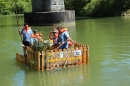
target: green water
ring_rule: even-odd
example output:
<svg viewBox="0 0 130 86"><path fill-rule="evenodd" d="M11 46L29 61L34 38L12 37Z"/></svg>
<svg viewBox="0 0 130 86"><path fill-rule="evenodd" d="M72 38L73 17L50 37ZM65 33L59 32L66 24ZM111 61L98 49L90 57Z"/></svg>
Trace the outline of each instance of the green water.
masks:
<svg viewBox="0 0 130 86"><path fill-rule="evenodd" d="M16 22L15 16L0 16L0 70L0 86L129 86L130 82L130 38L130 17L112 17L106 18L88 19L76 20L75 24L71 25L66 25L69 29L70 36L76 41L89 46L90 48L90 58L89 65L85 65L77 67L67 68L48 71L39 72L32 69L15 60L16 55L16 51L22 54L22 49L20 37L18 34L18 28ZM46 38L49 32L53 28L50 26L32 26L32 29L37 29L38 31L42 31L42 32L45 37ZM23 22L23 16L19 16L19 20L20 28L22 28Z"/></svg>

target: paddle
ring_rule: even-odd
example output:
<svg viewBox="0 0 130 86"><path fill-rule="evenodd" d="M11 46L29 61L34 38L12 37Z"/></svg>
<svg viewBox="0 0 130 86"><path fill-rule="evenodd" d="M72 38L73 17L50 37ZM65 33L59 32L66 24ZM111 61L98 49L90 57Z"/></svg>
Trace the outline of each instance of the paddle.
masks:
<svg viewBox="0 0 130 86"><path fill-rule="evenodd" d="M20 29L18 21L17 11L16 0L15 1L15 10L16 14L15 12L16 18L18 28L19 36L20 34L21 42L22 42L22 36L20 32ZM24 48L25 46L23 44L23 42L22 45Z"/></svg>

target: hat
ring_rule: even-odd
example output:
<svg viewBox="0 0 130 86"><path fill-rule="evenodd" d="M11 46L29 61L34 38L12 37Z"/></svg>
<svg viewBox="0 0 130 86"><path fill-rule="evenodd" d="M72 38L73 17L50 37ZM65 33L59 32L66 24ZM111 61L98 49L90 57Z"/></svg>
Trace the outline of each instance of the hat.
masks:
<svg viewBox="0 0 130 86"><path fill-rule="evenodd" d="M54 30L53 32L58 33L58 30Z"/></svg>
<svg viewBox="0 0 130 86"><path fill-rule="evenodd" d="M64 30L68 30L68 28L64 28Z"/></svg>
<svg viewBox="0 0 130 86"><path fill-rule="evenodd" d="M39 34L40 37L42 37L42 34Z"/></svg>
<svg viewBox="0 0 130 86"><path fill-rule="evenodd" d="M38 31L36 30L32 31L35 33Z"/></svg>

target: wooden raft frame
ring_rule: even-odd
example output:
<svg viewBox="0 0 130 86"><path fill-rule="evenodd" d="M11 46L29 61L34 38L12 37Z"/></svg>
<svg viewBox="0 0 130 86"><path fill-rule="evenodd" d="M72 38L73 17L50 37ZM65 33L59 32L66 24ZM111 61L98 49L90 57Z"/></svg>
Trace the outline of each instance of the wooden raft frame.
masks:
<svg viewBox="0 0 130 86"><path fill-rule="evenodd" d="M73 48L71 48L60 50L62 49L57 50L53 50L41 51L42 52L38 51L35 51L30 48L27 49L27 57L25 57L22 55L18 53L16 53L16 60L17 60L25 64L26 64L32 68L33 68L39 71L54 69L59 68L69 67L81 65L90 63L89 62L89 46L84 45L79 43L75 43Z"/></svg>

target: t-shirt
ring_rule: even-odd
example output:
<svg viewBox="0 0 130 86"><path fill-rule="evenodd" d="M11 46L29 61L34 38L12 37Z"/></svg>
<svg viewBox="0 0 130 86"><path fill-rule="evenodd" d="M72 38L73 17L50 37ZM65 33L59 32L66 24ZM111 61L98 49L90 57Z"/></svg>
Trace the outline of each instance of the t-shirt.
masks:
<svg viewBox="0 0 130 86"><path fill-rule="evenodd" d="M68 41L67 43L66 41L69 36L68 32L66 31L62 33L61 33L58 38L57 42L66 42L60 46L59 48L61 49L68 48Z"/></svg>
<svg viewBox="0 0 130 86"><path fill-rule="evenodd" d="M32 42L31 34L33 34L32 30L30 28L27 32L23 29L22 28L21 34L23 34L23 42L27 42L25 41L30 42Z"/></svg>
<svg viewBox="0 0 130 86"><path fill-rule="evenodd" d="M65 42L69 36L68 32L66 31L62 33L61 33L58 38L57 42Z"/></svg>

